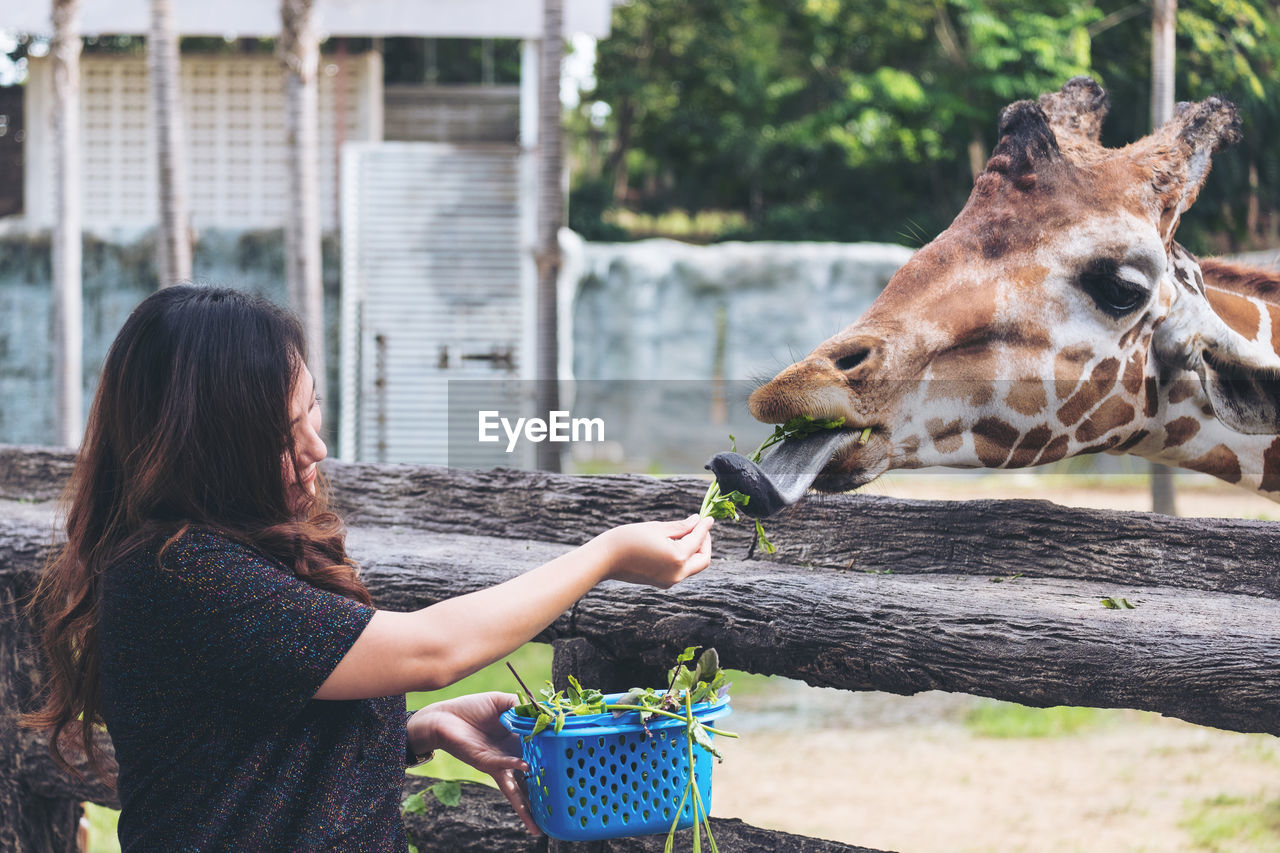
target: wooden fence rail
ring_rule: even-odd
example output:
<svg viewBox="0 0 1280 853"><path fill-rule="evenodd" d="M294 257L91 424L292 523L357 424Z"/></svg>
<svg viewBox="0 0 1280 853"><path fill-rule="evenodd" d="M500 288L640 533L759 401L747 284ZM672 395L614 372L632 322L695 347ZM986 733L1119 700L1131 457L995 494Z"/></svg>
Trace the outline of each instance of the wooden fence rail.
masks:
<svg viewBox="0 0 1280 853"><path fill-rule="evenodd" d="M1279 526L1260 522L1169 518L1145 514L1065 509L1042 501L929 502L843 495L803 502L769 525L779 553L746 559L752 528L722 522L715 530L716 561L708 571L668 592L607 583L593 591L538 638L556 645L556 679L570 672L609 688L656 680L675 651L689 644L715 645L728 666L800 679L816 685L907 694L937 689L1047 706L1058 704L1137 708L1238 732L1280 732L1280 647L1273 641L1280 618ZM706 484L692 478L580 477L513 471L477 472L417 466L332 463L327 467L337 505L350 524L349 545L379 606L397 610L417 608L510 578L621 522L686 514L697 508ZM15 701L28 701L34 663L14 599L29 587L52 540L52 504L71 465L69 455L44 449L0 447L0 602L6 609L0 640L0 712L13 714ZM0 815L21 796L41 806L33 819L57 821L66 798L109 801L100 788L73 785L55 772L33 737L0 746ZM477 792L475 809L433 812L409 826L425 849L466 849L463 839L489 850L538 849L519 837L499 845L494 820L510 829L510 819ZM767 832L727 821L724 831L747 849L858 850L794 837L769 839ZM1128 598L1135 610L1106 610L1103 597ZM605 849L649 849L630 840ZM6 818L0 816L0 848L6 848Z"/></svg>

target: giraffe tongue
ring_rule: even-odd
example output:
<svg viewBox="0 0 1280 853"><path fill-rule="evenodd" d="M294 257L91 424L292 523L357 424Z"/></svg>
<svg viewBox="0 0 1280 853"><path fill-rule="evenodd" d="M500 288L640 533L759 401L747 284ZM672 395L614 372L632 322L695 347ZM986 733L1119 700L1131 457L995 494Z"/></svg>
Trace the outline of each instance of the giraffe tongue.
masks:
<svg viewBox="0 0 1280 853"><path fill-rule="evenodd" d="M758 465L739 453L723 452L712 458L706 467L713 472L723 493L738 491L751 498L741 511L752 517L765 518L800 500L848 435L847 431L820 431L805 438L788 440L779 445Z"/></svg>

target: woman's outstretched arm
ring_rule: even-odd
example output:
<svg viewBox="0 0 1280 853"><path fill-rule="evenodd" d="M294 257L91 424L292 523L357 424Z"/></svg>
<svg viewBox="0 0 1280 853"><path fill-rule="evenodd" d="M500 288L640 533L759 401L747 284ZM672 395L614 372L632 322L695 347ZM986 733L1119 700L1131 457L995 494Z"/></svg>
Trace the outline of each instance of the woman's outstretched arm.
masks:
<svg viewBox="0 0 1280 853"><path fill-rule="evenodd" d="M449 685L508 654L534 637L598 583L609 579L666 588L706 568L710 561L710 520L693 517L680 521L630 524L611 529L582 546L507 582L406 613L379 610L315 695L316 700L348 700L435 689Z"/></svg>

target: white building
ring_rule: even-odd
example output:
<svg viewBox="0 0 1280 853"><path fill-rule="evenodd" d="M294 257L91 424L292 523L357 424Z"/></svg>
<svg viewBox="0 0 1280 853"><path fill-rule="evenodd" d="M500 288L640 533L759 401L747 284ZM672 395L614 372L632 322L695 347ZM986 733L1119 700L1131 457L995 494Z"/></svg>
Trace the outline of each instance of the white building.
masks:
<svg viewBox="0 0 1280 853"><path fill-rule="evenodd" d="M519 39L522 43L520 85L503 87L384 86L379 52L321 56L319 191L322 229L343 234L340 455L347 459L449 463L444 409L449 380L469 378L532 379L534 334L537 71L542 3L529 0L317 0L318 27L324 36ZM285 224L285 162L283 70L274 56L230 53L182 56L181 91L192 225L196 229L273 229ZM156 172L145 57L85 54L80 62L83 227L103 239L128 242L155 225ZM25 141L24 212L6 221L7 228L42 230L52 226L51 72L49 60L31 60L24 104ZM274 37L279 31L279 4L259 0L175 0L176 29L183 36ZM85 34L145 35L148 27L148 0L98 0L83 5L81 28ZM565 35L607 36L613 0L565 0ZM23 33L50 34L49 2L6 8L0 26Z"/></svg>
<svg viewBox="0 0 1280 853"><path fill-rule="evenodd" d="M283 78L279 61L269 55L187 55L181 58L181 96L188 181L187 192L192 228L263 229L284 227L286 191ZM145 56L88 54L81 58L81 110L82 216L85 229L105 239L129 241L156 224L157 170ZM341 65L325 62L319 80L319 164L321 228L328 231L338 227L337 148L341 142L380 142L383 138L384 95L379 54L372 52L347 57ZM26 137L23 219L30 228L47 228L53 225L52 64L48 58L30 59L24 110Z"/></svg>

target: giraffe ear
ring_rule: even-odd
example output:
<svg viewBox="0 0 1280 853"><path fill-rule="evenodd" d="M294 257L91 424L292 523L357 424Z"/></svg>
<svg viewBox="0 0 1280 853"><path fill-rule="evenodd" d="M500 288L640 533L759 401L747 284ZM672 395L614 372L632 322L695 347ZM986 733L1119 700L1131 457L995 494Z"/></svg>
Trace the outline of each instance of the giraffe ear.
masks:
<svg viewBox="0 0 1280 853"><path fill-rule="evenodd" d="M1240 141L1240 121L1234 104L1215 96L1198 103L1179 103L1173 117L1139 145L1146 148L1152 171L1152 185L1157 197L1160 213L1159 229L1166 245L1170 245L1180 217L1194 202L1210 170L1212 156L1221 149Z"/></svg>
<svg viewBox="0 0 1280 853"><path fill-rule="evenodd" d="M1109 98L1100 85L1090 77L1078 76L1066 82L1058 92L1040 95L1039 104L1047 116L1049 124L1063 149L1079 148L1084 149L1101 147L1099 142L1102 124L1109 110Z"/></svg>
<svg viewBox="0 0 1280 853"><path fill-rule="evenodd" d="M1182 295L1175 302L1168 315L1155 329L1153 343L1157 357L1168 366L1191 371L1197 374L1217 418L1225 425L1238 432L1252 434L1280 434L1280 357L1272 350L1247 339L1228 326L1212 309L1204 298Z"/></svg>

